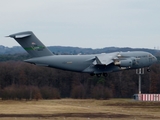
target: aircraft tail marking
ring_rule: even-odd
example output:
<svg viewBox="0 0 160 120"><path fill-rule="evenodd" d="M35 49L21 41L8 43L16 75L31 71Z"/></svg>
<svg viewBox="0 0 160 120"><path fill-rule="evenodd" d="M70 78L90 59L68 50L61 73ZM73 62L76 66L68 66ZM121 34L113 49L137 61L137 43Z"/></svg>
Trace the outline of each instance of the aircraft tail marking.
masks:
<svg viewBox="0 0 160 120"><path fill-rule="evenodd" d="M14 38L32 57L36 57L49 56L54 54L47 48L46 47L34 34L34 33L30 31L25 31L27 32L22 32L10 35L8 37Z"/></svg>

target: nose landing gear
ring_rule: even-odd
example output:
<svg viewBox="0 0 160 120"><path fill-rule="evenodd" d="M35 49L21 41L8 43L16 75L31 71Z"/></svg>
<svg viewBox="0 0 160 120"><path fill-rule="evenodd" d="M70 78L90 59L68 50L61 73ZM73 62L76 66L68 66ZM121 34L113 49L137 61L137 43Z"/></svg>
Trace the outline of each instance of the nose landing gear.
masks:
<svg viewBox="0 0 160 120"><path fill-rule="evenodd" d="M151 71L150 68L147 68L147 72L150 72Z"/></svg>

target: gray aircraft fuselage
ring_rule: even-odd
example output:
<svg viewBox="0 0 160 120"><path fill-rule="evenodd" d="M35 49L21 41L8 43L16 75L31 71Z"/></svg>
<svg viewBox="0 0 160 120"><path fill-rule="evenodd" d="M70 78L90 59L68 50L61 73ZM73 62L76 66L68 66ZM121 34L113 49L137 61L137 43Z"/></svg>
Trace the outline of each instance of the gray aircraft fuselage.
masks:
<svg viewBox="0 0 160 120"><path fill-rule="evenodd" d="M134 64L131 66L124 66L116 65L113 63L112 63L108 65L102 64L104 65L95 65L93 64L95 56L100 56L98 55L105 56L106 54L106 60L109 54L111 58L113 53L113 55L116 53L118 54L118 52L111 53L96 54L88 55L56 55L40 57L29 59L24 61L27 62L32 63L37 65L51 67L66 70L79 72L96 73L94 74L101 73L105 73L119 71L125 69L134 69L148 67L150 66L157 61L156 57L147 52L136 51L134 52L120 52L122 58L119 59L119 61L128 60L134 58L136 59L136 64Z"/></svg>
<svg viewBox="0 0 160 120"><path fill-rule="evenodd" d="M32 58L24 61L30 63L37 65L55 68L72 71L89 73L93 75L95 74L97 75L101 75L101 74L105 75L109 72L113 72L118 71L129 69L136 69L140 68L149 67L148 68L157 61L157 58L151 54L147 52L140 51L122 52L104 53L100 54L82 55L55 55L36 37L32 31L27 31L23 32L17 33L7 36L13 38L34 58Z"/></svg>

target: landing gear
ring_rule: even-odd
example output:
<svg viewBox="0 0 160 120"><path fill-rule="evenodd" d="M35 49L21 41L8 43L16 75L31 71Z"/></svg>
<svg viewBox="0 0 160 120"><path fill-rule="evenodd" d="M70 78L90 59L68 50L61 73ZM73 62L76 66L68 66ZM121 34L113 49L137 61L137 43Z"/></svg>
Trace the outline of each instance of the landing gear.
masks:
<svg viewBox="0 0 160 120"><path fill-rule="evenodd" d="M147 68L147 72L150 72L151 71L150 68Z"/></svg>
<svg viewBox="0 0 160 120"><path fill-rule="evenodd" d="M103 73L103 75L104 77L108 77L108 73Z"/></svg>
<svg viewBox="0 0 160 120"><path fill-rule="evenodd" d="M109 76L108 75L108 73L102 73L104 74L100 73L96 73L98 74L92 73L89 75L93 76L97 75L95 76L100 77L103 75L105 77Z"/></svg>
<svg viewBox="0 0 160 120"><path fill-rule="evenodd" d="M95 75L98 77L101 77L101 73L99 73Z"/></svg>
<svg viewBox="0 0 160 120"><path fill-rule="evenodd" d="M101 73L96 73L98 74L92 73L90 73L91 76L95 76L96 74L97 77L101 77Z"/></svg>

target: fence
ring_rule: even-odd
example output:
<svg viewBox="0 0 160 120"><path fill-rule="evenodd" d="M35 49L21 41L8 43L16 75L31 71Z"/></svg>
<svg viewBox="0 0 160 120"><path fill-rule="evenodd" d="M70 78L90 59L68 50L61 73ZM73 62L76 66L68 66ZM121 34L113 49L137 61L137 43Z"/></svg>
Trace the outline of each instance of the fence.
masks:
<svg viewBox="0 0 160 120"><path fill-rule="evenodd" d="M160 94L134 94L133 96L134 100L143 101L160 101Z"/></svg>

